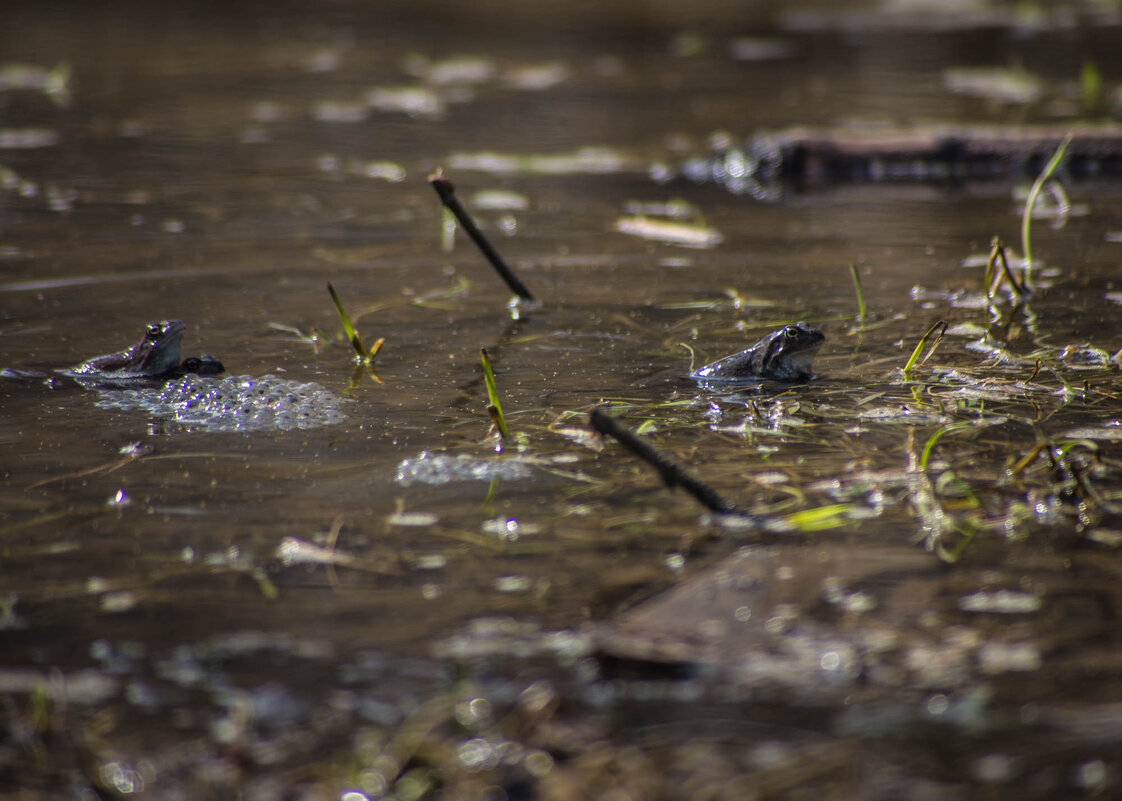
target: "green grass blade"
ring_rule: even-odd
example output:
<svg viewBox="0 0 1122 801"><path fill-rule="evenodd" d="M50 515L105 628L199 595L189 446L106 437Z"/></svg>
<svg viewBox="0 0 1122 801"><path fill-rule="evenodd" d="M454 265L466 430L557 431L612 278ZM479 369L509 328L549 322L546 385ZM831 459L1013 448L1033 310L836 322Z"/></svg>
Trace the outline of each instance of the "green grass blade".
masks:
<svg viewBox="0 0 1122 801"><path fill-rule="evenodd" d="M852 503L839 503L802 510L787 515L785 519L788 524L800 531L807 532L827 530L840 527L849 523L848 513L852 512L857 506Z"/></svg>
<svg viewBox="0 0 1122 801"><path fill-rule="evenodd" d="M930 327L921 338L904 367L903 371L906 378L912 369L920 362L920 358L925 346L929 340L934 335L936 330L941 328L941 330L924 357L922 362L925 362L933 353L945 334L947 329L947 321L939 320Z"/></svg>
<svg viewBox="0 0 1122 801"><path fill-rule="evenodd" d="M493 370L486 349L481 349L481 360L489 403L488 410L503 439L508 438L509 433L498 394Z"/></svg>
<svg viewBox="0 0 1122 801"><path fill-rule="evenodd" d="M849 266L856 293L858 306L858 320L863 322L866 318L866 305L863 293L861 281L858 269L856 265L851 263Z"/></svg>
<svg viewBox="0 0 1122 801"><path fill-rule="evenodd" d="M1024 262L1024 284L1027 289L1029 285L1029 278L1033 264L1031 249L1031 232L1032 214L1038 197L1043 187L1061 163L1074 134L1068 133L1033 184L1026 201L1022 217L1022 247Z"/></svg>
<svg viewBox="0 0 1122 801"><path fill-rule="evenodd" d="M368 363L372 361L373 355L367 350L353 326L332 284L328 282L327 287L341 320L345 333L352 345L359 360ZM381 348L381 342L376 347Z"/></svg>

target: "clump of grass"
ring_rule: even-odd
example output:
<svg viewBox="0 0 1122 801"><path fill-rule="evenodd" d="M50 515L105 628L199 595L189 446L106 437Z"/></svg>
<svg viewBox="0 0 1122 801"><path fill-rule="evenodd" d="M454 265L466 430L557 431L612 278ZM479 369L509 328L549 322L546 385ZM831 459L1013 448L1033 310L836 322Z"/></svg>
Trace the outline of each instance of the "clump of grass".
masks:
<svg viewBox="0 0 1122 801"><path fill-rule="evenodd" d="M1027 197L1022 217L1022 247L1024 262L1024 285L1027 289L1030 284L1030 277L1033 264L1031 248L1031 229L1032 215L1037 199L1045 185L1062 162L1074 134L1069 133L1060 144L1035 181Z"/></svg>
<svg viewBox="0 0 1122 801"><path fill-rule="evenodd" d="M385 338L379 338L370 349L366 348L350 320L332 284L328 281L327 288L342 322L344 331L356 353L356 361L365 366L372 366L378 353L384 344Z"/></svg>
<svg viewBox="0 0 1122 801"><path fill-rule="evenodd" d="M928 361L945 335L948 326L946 321L939 320L930 327L920 339L903 369L905 378L910 378L911 371L917 366L921 366ZM924 355L924 349L931 338L935 337L930 346ZM936 336L936 330L940 331Z"/></svg>
<svg viewBox="0 0 1122 801"><path fill-rule="evenodd" d="M488 398L488 405L487 410L495 427L504 441L509 437L509 432L503 412L491 363L487 352L484 347L481 351L481 361Z"/></svg>
<svg viewBox="0 0 1122 801"><path fill-rule="evenodd" d="M455 195L454 185L439 171L428 177L430 182L445 208L453 214L459 224L472 240L511 290L523 301L533 302L534 298L526 286L501 257L477 226L472 218Z"/></svg>

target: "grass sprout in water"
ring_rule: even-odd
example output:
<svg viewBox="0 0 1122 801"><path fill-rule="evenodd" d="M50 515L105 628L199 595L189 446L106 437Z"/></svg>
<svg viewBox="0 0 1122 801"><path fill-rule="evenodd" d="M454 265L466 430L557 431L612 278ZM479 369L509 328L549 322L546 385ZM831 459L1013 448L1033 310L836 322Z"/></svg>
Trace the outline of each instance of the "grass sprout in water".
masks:
<svg viewBox="0 0 1122 801"><path fill-rule="evenodd" d="M856 264L850 263L849 268L855 289L858 308L858 313L857 320L862 323L866 318L866 314L867 310L860 277Z"/></svg>
<svg viewBox="0 0 1122 801"><path fill-rule="evenodd" d="M915 367L924 365L930 358L944 337L948 327L946 321L940 320L935 323L923 334L903 368L903 373L906 380L910 380L912 371ZM924 348L934 335L935 338L924 356ZM936 330L940 331L936 336Z"/></svg>
<svg viewBox="0 0 1122 801"><path fill-rule="evenodd" d="M1024 283L1026 287L1030 286L1030 278L1033 265L1031 246L1031 223L1036 202L1044 186L1051 178L1053 174L1062 162L1067 149L1074 135L1070 132L1064 139L1033 184L1026 201L1022 218L1022 248L1024 256Z"/></svg>
<svg viewBox="0 0 1122 801"><path fill-rule="evenodd" d="M370 349L366 348L354 327L341 302L336 291L330 282L327 282L327 288L339 315L346 335L356 353L356 361L363 366L372 367L377 355L384 343L384 338L378 339Z"/></svg>
<svg viewBox="0 0 1122 801"><path fill-rule="evenodd" d="M484 347L481 351L481 361L488 398L488 405L487 409L494 425L503 441L510 437L500 400L491 363L487 351Z"/></svg>

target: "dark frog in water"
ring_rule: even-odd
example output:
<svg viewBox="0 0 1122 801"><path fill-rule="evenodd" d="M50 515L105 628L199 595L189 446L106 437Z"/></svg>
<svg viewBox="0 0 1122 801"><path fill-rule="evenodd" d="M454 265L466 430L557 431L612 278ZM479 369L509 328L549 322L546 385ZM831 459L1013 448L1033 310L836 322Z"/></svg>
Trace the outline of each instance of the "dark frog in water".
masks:
<svg viewBox="0 0 1122 801"><path fill-rule="evenodd" d="M186 326L179 320L150 324L139 342L127 350L92 358L60 373L97 392L96 406L105 409L144 411L167 422L171 429L244 432L314 428L337 423L346 418L342 410L345 401L313 382L293 381L270 375L256 377L248 375L214 377L225 371L221 363L209 355L181 359L181 343ZM35 377L30 372L5 371L8 377Z"/></svg>
<svg viewBox="0 0 1122 801"><path fill-rule="evenodd" d="M825 338L821 332L812 328L805 322L800 322L782 328L768 335L747 349L708 364L691 373L690 377L704 384L730 384L763 380L800 380L810 378L811 362Z"/></svg>
<svg viewBox="0 0 1122 801"><path fill-rule="evenodd" d="M178 319L149 324L142 339L129 349L120 352L94 357L76 366L60 372L81 382L113 385L176 377L191 373L209 375L221 373L224 369L219 361L207 355L181 359L181 344L186 325Z"/></svg>

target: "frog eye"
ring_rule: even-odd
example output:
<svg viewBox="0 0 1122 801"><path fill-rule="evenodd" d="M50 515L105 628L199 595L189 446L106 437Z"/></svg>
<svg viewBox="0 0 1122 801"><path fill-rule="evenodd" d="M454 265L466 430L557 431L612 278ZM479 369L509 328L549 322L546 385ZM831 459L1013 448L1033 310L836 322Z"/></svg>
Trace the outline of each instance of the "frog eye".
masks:
<svg viewBox="0 0 1122 801"><path fill-rule="evenodd" d="M787 338L794 339L799 336L799 331L798 327L794 326L787 326L784 330L784 334Z"/></svg>
<svg viewBox="0 0 1122 801"><path fill-rule="evenodd" d="M148 338L154 339L158 337L163 333L164 327L159 324L151 324L147 330L146 334Z"/></svg>

